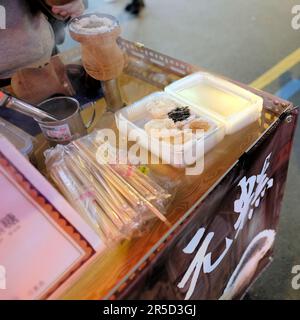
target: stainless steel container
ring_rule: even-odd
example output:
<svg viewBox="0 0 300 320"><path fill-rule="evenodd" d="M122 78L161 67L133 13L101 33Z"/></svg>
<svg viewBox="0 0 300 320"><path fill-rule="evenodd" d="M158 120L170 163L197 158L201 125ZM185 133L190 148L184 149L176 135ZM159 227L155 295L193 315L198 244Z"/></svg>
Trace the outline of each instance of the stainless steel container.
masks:
<svg viewBox="0 0 300 320"><path fill-rule="evenodd" d="M36 119L44 135L49 142L51 146L58 144L66 144L87 134L87 130L91 125L94 119L95 115L95 110L91 121L86 125L84 123L80 114L80 106L79 102L75 99L70 97L56 97L47 100L38 105L43 110L50 113L58 120L54 121L46 119L40 120Z"/></svg>

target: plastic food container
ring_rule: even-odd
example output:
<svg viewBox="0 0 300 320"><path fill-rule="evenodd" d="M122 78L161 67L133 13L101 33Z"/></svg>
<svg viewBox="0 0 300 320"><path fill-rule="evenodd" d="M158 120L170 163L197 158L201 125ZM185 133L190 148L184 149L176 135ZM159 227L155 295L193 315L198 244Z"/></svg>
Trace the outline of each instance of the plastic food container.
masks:
<svg viewBox="0 0 300 320"><path fill-rule="evenodd" d="M165 91L183 102L200 110L207 115L217 119L224 124L225 128L226 134L232 134L238 131L259 119L260 118L263 106L263 99L256 95L230 82L207 73L198 72L181 79L173 83L165 88Z"/></svg>
<svg viewBox="0 0 300 320"><path fill-rule="evenodd" d="M171 95L165 92L156 92L142 99L127 107L123 108L116 113L116 123L119 130L122 135L131 134L134 129L139 139L138 143L144 148L163 160L163 161L176 167L183 167L194 163L224 138L225 133L225 129L224 125L212 116L208 117L198 108L188 103L182 103L182 101ZM153 118L147 109L147 104L153 100L160 99L166 98L170 99L182 106L189 106L191 111L211 124L211 129L199 138L187 141L184 143L176 145L166 142L150 136L144 129L144 125Z"/></svg>
<svg viewBox="0 0 300 320"><path fill-rule="evenodd" d="M140 145L168 163L175 166L187 166L198 160L202 156L210 150L223 139L226 134L233 134L252 123L258 120L261 115L264 99L230 82L207 73L199 72L188 76L171 84L165 88L165 92L154 93L127 107L122 109L116 113L116 119L117 125L121 134L130 134L131 130L135 129L138 133ZM182 106L188 106L193 113L209 122L213 124L211 129L203 135L204 137L175 146L169 143L150 137L144 129L144 125L150 120L153 119L145 106L152 100L160 99L167 98L172 100ZM195 155L196 150L201 150L201 145L204 142L203 152Z"/></svg>
<svg viewBox="0 0 300 320"><path fill-rule="evenodd" d="M0 119L0 135L2 135L6 137L25 157L29 158L30 155L33 149L33 140L31 136L22 130L1 118Z"/></svg>

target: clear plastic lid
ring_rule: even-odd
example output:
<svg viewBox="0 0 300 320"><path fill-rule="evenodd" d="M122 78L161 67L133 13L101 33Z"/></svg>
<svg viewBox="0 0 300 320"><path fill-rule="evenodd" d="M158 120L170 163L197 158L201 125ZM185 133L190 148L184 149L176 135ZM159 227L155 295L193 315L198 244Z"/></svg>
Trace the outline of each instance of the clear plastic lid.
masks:
<svg viewBox="0 0 300 320"><path fill-rule="evenodd" d="M259 118L263 107L263 99L247 90L236 85L230 82L207 73L198 72L175 82L165 88L165 91L181 100L191 104L200 109L207 114L215 117L224 123L229 134L235 132L245 126Z"/></svg>
<svg viewBox="0 0 300 320"><path fill-rule="evenodd" d="M22 130L1 118L0 119L0 135L2 135L8 139L24 156L29 156L33 149L33 140L31 136Z"/></svg>

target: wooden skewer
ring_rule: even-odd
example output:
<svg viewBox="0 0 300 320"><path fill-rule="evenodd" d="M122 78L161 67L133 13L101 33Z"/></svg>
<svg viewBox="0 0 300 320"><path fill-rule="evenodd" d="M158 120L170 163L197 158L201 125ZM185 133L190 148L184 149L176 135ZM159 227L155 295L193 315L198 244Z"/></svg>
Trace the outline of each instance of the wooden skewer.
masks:
<svg viewBox="0 0 300 320"><path fill-rule="evenodd" d="M107 165L102 165L102 167L107 172L105 173L110 173L112 177L113 175L119 179L122 183L120 186L123 190L124 187L129 189L126 191L131 193L135 195L140 201L143 201L148 208L150 210L161 220L164 222L168 223L167 219L151 202L146 199L142 198L140 194L123 178L119 175L117 177L116 173L113 173L111 168ZM92 161L95 166L101 170L96 159L95 153L93 153L79 140L73 142L73 143L78 149L81 154L86 154Z"/></svg>
<svg viewBox="0 0 300 320"><path fill-rule="evenodd" d="M83 164L81 162L81 166L79 167L81 172L78 171L77 170L75 174L79 177L78 178L82 179L84 185L89 186L93 181L93 189L95 193L95 197L98 201L98 202L102 207L107 216L109 216L113 224L120 230L123 228L124 222L120 215L117 213L119 210L118 204L115 203L115 201L109 201L109 196L106 192L102 185L92 179L89 172ZM75 161L71 158L70 157L67 161L73 162L72 164L74 167L75 163ZM79 162L77 160L77 167Z"/></svg>
<svg viewBox="0 0 300 320"><path fill-rule="evenodd" d="M87 137L76 141L64 148L60 159L56 159L57 153L55 158L49 169L51 177L61 191L69 201L70 203L74 205L80 214L98 233L103 240L119 239L130 234L135 227L142 221L145 213L150 211L161 220L168 225L170 225L167 219L156 207L151 201L158 202L163 200L171 196L153 180L147 176L142 174L136 167L133 167L132 174L127 177L124 173L132 167L130 165L120 165L100 164L97 160L97 145L94 139Z"/></svg>

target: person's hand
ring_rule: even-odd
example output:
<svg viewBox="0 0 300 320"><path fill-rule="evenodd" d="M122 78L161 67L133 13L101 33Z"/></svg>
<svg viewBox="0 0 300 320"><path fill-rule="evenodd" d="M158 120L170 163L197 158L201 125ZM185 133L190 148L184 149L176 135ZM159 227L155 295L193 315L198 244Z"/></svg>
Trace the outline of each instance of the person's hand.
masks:
<svg viewBox="0 0 300 320"><path fill-rule="evenodd" d="M80 15L84 12L85 8L84 4L82 0L75 0L67 4L58 6L53 6L52 8L52 12L57 15L59 15L65 18L72 17L72 18L76 17Z"/></svg>

